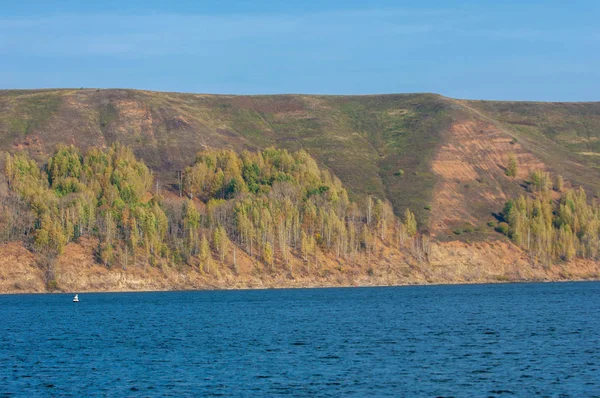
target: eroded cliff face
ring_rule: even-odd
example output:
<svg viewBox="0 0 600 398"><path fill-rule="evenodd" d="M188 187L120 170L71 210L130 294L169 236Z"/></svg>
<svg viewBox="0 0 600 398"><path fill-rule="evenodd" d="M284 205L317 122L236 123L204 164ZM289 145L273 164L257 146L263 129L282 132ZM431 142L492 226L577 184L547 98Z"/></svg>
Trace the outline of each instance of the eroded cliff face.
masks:
<svg viewBox="0 0 600 398"><path fill-rule="evenodd" d="M474 226L485 225L486 220L494 220L493 214L501 211L506 201L523 191L521 184L533 170L546 170L546 166L537 158L526 150L505 131L495 125L480 119L474 119L455 123L445 134L445 140L432 163L432 169L437 178L432 201L431 231L435 234L449 230L464 223L468 223ZM518 171L515 177L506 176L506 166L511 155L518 161Z"/></svg>
<svg viewBox="0 0 600 398"><path fill-rule="evenodd" d="M33 255L21 245L13 243L0 246L0 251L4 254L0 260L0 293L83 292L218 289L378 286L429 284L493 283L503 282L593 280L600 279L600 264L594 261L578 260L568 263L549 265L536 264L522 251L511 243L502 241L471 243L457 242L433 243L429 251L429 259L419 258L410 247L400 251L381 244L370 259L365 256L357 256L352 262L325 256L319 254L317 265L294 258L287 267L278 266L273 270L268 269L239 250L236 253L236 270L230 258L223 265L215 258L212 269L202 273L197 267L151 266L133 262L128 267L116 266L109 269L94 261L94 248L97 242L83 239L80 243L71 243L57 261L54 268L55 282L49 286L45 281L45 272L38 266Z"/></svg>
<svg viewBox="0 0 600 398"><path fill-rule="evenodd" d="M26 293L46 292L46 284L44 280L44 272L37 266L33 254L26 250L21 243L10 243L0 245L0 293L15 293L19 292Z"/></svg>

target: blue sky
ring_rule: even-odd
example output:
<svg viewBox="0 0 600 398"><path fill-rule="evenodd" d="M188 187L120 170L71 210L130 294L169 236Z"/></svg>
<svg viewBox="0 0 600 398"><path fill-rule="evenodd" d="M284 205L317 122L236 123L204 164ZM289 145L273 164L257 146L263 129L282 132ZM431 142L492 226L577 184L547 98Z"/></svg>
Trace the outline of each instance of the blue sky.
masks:
<svg viewBox="0 0 600 398"><path fill-rule="evenodd" d="M0 8L0 88L85 87L111 87L207 93L260 94L284 93L346 94L433 92L456 98L559 101L600 101L600 1L549 1L539 2L495 1L360 1L350 0L266 1L123 1L105 0L100 2L44 0L9 2Z"/></svg>

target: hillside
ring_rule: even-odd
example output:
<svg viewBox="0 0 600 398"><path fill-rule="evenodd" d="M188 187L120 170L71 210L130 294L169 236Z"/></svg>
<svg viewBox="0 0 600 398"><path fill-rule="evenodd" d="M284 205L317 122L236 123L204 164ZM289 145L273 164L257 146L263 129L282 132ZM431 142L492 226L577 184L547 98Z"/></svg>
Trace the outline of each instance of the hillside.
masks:
<svg viewBox="0 0 600 398"><path fill-rule="evenodd" d="M354 195L360 196L369 193L390 199L398 210L408 206L419 209L418 217L423 219L427 216L421 209L429 202L434 182L429 163L441 139L441 133L451 125L453 115L448 101L436 95L396 95L353 97L289 95L283 96L224 96L181 94L125 90L51 90L45 91L0 91L0 149L14 151L24 148L40 160L50 155L58 143L74 144L84 148L92 146L105 147L116 141L126 144L157 173L164 185L176 183L176 172L192 162L197 152L205 148L257 149L272 146L294 150L303 148L337 175ZM393 175L399 169L405 170L402 180Z"/></svg>
<svg viewBox="0 0 600 398"><path fill-rule="evenodd" d="M599 278L597 262L583 259L550 267L539 265L492 227L500 220L505 202L527 192L531 171L539 170L564 177L566 187L583 186L594 203L600 188L600 103L534 103L455 100L431 94L356 96L315 96L307 95L235 96L164 93L130 90L66 90L0 91L0 151L28 153L42 165L52 156L59 144L71 144L83 151L93 147L108 148L116 141L125 145L155 173L154 190L176 200L179 189L178 173L194 163L198 151L224 149L256 151L272 147L295 151L303 149L340 180L352 200L360 204L367 195L390 201L396 215L401 216L408 207L416 216L420 233L431 240L426 261L421 258L423 250L397 245L390 238L380 240L372 257L349 261L323 252L319 271L305 269L301 272L266 273L240 250L238 254L242 269L211 276L190 274L191 270L162 268L161 276L148 276L148 268L126 270L126 277L138 282L114 282L116 269L108 270L94 259L93 238L68 244L56 267L70 267L59 279L71 274L71 283L63 279L58 288L122 289L190 288L194 287L275 286L475 282L505 280ZM36 264L29 249L7 242L0 250L20 258L21 277L14 276L12 267L4 261L2 275L4 290L41 290L26 284L35 282ZM510 156L518 159L517 177L508 177L506 171ZM100 275L95 287L88 285L91 270ZM74 267L74 263L87 264L87 271ZM16 277L21 288L12 287Z"/></svg>

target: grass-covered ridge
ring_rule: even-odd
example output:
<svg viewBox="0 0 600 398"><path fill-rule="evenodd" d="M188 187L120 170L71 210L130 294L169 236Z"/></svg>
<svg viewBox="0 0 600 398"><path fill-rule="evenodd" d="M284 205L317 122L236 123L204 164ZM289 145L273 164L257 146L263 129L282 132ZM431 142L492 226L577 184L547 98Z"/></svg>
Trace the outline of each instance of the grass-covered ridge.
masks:
<svg viewBox="0 0 600 398"><path fill-rule="evenodd" d="M576 184L585 186L590 193L597 194L600 190L600 102L567 103L523 102L501 101L460 101L470 108L480 112L480 115L493 121L513 136L517 141L543 161L550 169Z"/></svg>

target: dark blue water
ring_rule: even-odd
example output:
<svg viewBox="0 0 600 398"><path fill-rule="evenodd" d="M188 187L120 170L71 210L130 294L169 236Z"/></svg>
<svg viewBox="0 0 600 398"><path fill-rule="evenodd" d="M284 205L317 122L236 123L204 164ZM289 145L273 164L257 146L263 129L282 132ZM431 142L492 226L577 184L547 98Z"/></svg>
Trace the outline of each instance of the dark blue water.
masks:
<svg viewBox="0 0 600 398"><path fill-rule="evenodd" d="M600 396L600 283L494 285L199 292L80 294L80 303L71 303L71 295L0 295L0 395L33 396L190 396L194 395L395 396Z"/></svg>

